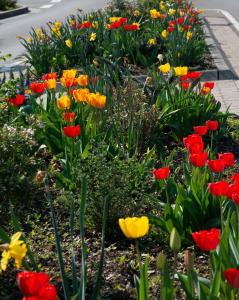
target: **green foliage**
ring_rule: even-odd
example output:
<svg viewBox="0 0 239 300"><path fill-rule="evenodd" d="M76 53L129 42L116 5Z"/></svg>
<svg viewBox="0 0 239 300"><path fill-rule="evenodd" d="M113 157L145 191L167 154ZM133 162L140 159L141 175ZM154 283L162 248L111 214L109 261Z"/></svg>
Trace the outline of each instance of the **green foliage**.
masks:
<svg viewBox="0 0 239 300"><path fill-rule="evenodd" d="M3 11L11 9L16 8L16 6L17 0L1 0L0 3L0 10L4 10Z"/></svg>

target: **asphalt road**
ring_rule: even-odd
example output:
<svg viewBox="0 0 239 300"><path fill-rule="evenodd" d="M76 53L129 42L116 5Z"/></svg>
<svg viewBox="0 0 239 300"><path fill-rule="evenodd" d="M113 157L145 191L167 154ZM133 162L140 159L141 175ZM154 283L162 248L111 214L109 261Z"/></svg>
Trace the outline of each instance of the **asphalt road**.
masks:
<svg viewBox="0 0 239 300"><path fill-rule="evenodd" d="M12 54L12 59L4 63L5 66L15 64L19 59L24 52L24 48L16 37L18 35L25 37L27 37L29 32L31 28L36 28L44 26L48 21L62 21L68 16L72 14L77 14L78 9L82 9L87 12L103 7L109 1L105 0L34 0L22 0L18 2L20 3L29 6L30 10L30 13L2 20L0 20L0 55L10 53ZM1 62L0 67L4 65Z"/></svg>
<svg viewBox="0 0 239 300"><path fill-rule="evenodd" d="M239 23L239 0L193 0L193 2L198 8L209 9L220 9L228 11Z"/></svg>

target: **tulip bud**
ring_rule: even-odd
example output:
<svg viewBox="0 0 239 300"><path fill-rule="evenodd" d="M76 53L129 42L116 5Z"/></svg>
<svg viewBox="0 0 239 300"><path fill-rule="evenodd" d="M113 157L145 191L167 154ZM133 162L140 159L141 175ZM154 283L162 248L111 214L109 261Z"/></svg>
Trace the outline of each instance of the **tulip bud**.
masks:
<svg viewBox="0 0 239 300"><path fill-rule="evenodd" d="M170 237L170 247L174 252L178 252L180 250L181 246L181 239L179 234L175 227L174 227L171 232Z"/></svg>
<svg viewBox="0 0 239 300"><path fill-rule="evenodd" d="M187 270L191 270L193 269L194 261L194 255L192 252L191 254L189 250L185 250L184 255L184 263Z"/></svg>
<svg viewBox="0 0 239 300"><path fill-rule="evenodd" d="M163 252L162 250L158 255L156 261L156 266L158 270L163 269L164 265L166 261L166 257Z"/></svg>

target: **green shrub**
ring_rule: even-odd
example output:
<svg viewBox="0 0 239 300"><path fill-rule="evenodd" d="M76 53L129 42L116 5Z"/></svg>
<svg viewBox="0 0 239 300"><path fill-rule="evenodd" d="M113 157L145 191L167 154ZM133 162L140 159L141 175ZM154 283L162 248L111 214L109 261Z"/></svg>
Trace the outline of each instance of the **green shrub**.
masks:
<svg viewBox="0 0 239 300"><path fill-rule="evenodd" d="M16 6L17 0L1 0L0 3L0 10L4 10L2 11L7 10L13 8L17 7Z"/></svg>

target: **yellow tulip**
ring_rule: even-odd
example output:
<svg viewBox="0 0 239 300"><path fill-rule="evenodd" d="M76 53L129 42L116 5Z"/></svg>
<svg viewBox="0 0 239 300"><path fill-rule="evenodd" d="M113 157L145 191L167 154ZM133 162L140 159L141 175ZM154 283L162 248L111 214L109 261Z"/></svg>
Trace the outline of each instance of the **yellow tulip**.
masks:
<svg viewBox="0 0 239 300"><path fill-rule="evenodd" d="M175 67L174 70L176 76L178 76L178 77L187 75L188 71L188 67L184 66L183 67L179 66L180 67Z"/></svg>
<svg viewBox="0 0 239 300"><path fill-rule="evenodd" d="M186 35L187 40L190 40L191 39L193 34L192 33L191 31L188 31Z"/></svg>
<svg viewBox="0 0 239 300"><path fill-rule="evenodd" d="M161 65L158 67L161 72L165 74L169 73L171 68L170 64L169 63L165 63L167 64Z"/></svg>
<svg viewBox="0 0 239 300"><path fill-rule="evenodd" d="M51 90L56 89L56 79L48 79L47 82L47 88Z"/></svg>
<svg viewBox="0 0 239 300"><path fill-rule="evenodd" d="M70 96L64 95L58 99L57 102L57 107L61 110L65 110L69 109L71 104L71 101L69 97Z"/></svg>
<svg viewBox="0 0 239 300"><path fill-rule="evenodd" d="M98 93L89 93L87 99L87 103L90 105L99 109L103 109L101 108L105 107L106 101L106 96L102 95L101 94L97 92Z"/></svg>
<svg viewBox="0 0 239 300"><path fill-rule="evenodd" d="M68 40L65 40L65 43L67 47L72 48L72 43L70 39L66 39Z"/></svg>
<svg viewBox="0 0 239 300"><path fill-rule="evenodd" d="M0 245L0 248L4 250L2 253L2 256L0 268L0 272L6 270L9 261L12 257L15 261L15 264L18 269L21 267L22 261L26 255L27 251L27 248L25 243L21 240L19 240L21 236L22 233L21 232L17 232L11 237L10 244L8 244Z"/></svg>
<svg viewBox="0 0 239 300"><path fill-rule="evenodd" d="M110 23L113 23L120 20L122 18L120 17L110 17L109 20Z"/></svg>
<svg viewBox="0 0 239 300"><path fill-rule="evenodd" d="M77 83L81 86L88 86L88 75L79 75L79 77L77 79Z"/></svg>
<svg viewBox="0 0 239 300"><path fill-rule="evenodd" d="M131 238L136 239L144 236L148 233L149 229L149 221L148 217L144 216L140 217L129 217L125 219L119 219L119 225L123 233L127 238Z"/></svg>
<svg viewBox="0 0 239 300"><path fill-rule="evenodd" d="M159 18L160 13L155 9L151 9L150 11L150 15L152 19L155 19Z"/></svg>
<svg viewBox="0 0 239 300"><path fill-rule="evenodd" d="M171 7L168 11L168 15L171 16L175 14L176 12L176 10L175 9L171 9Z"/></svg>
<svg viewBox="0 0 239 300"><path fill-rule="evenodd" d="M166 39L168 35L167 30L163 30L161 34L162 37Z"/></svg>
<svg viewBox="0 0 239 300"><path fill-rule="evenodd" d="M86 89L78 89L74 90L73 95L74 98L76 102L87 102L88 97L89 93L89 89L85 88Z"/></svg>
<svg viewBox="0 0 239 300"><path fill-rule="evenodd" d="M68 78L75 78L77 72L78 71L74 69L70 69L68 70L64 70L62 76L62 77L70 79Z"/></svg>
<svg viewBox="0 0 239 300"><path fill-rule="evenodd" d="M160 4L160 8L161 10L165 10L165 5L164 1L161 1Z"/></svg>

